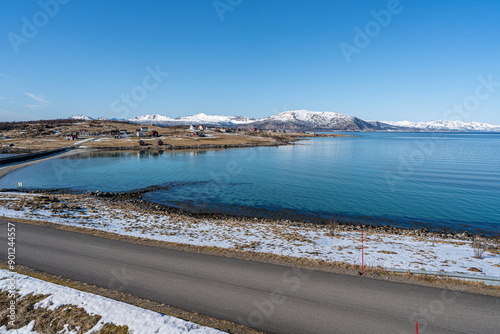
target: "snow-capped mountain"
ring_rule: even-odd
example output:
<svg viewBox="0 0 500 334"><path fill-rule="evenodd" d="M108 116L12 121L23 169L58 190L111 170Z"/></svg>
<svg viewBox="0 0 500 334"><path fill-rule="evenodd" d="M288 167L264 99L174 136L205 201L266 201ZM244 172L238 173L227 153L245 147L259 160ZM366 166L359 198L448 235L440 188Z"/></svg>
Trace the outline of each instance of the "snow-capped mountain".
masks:
<svg viewBox="0 0 500 334"><path fill-rule="evenodd" d="M196 125L200 124L209 125L237 125L250 123L256 121L255 119L244 116L236 116L214 115L208 115L200 112L199 114L174 118L157 114L141 116L129 119L130 122L137 123L144 123L162 125Z"/></svg>
<svg viewBox="0 0 500 334"><path fill-rule="evenodd" d="M345 122L350 122L354 121L355 117L339 113L333 112L317 112L301 109L297 110L284 111L273 116L268 117L262 120L270 120L284 122L288 122L299 121L313 123L319 127L329 127L333 124L337 124Z"/></svg>
<svg viewBox="0 0 500 334"><path fill-rule="evenodd" d="M398 121L394 122L388 121L381 121L384 123L395 126L416 129L424 131L472 131L495 132L500 132L500 125L495 125L487 123L473 122L454 121L440 120L435 121L423 122Z"/></svg>
<svg viewBox="0 0 500 334"><path fill-rule="evenodd" d="M299 130L303 131L308 130L344 130L348 131L369 130L379 130L386 129L380 123L373 124L352 116L333 112L318 112L301 109L281 112L275 115L260 119L256 119L242 116L209 115L201 113L195 115L173 118L157 114L153 115L146 115L129 119L131 122L143 124L172 125L194 125L201 124L206 125L235 126L247 128L276 129Z"/></svg>
<svg viewBox="0 0 500 334"><path fill-rule="evenodd" d="M176 120L170 117L157 114L152 114L154 115L148 115L140 116L129 119L129 121L136 123L150 123L159 124L173 122Z"/></svg>
<svg viewBox="0 0 500 334"><path fill-rule="evenodd" d="M102 117L94 118L87 116L83 114L78 114L80 115L74 115L69 118L72 119L85 121L98 120L107 120L106 118Z"/></svg>
<svg viewBox="0 0 500 334"><path fill-rule="evenodd" d="M74 115L69 118L72 119L85 121L89 121L94 119L90 117L82 114L78 114L80 115Z"/></svg>
<svg viewBox="0 0 500 334"><path fill-rule="evenodd" d="M343 130L348 131L371 130L386 130L385 125L380 123L377 124L364 121L356 117L334 112L319 112L301 109L295 110L285 111L269 117L264 118L248 124L248 126L266 129L276 129L299 130L303 131L312 130Z"/></svg>

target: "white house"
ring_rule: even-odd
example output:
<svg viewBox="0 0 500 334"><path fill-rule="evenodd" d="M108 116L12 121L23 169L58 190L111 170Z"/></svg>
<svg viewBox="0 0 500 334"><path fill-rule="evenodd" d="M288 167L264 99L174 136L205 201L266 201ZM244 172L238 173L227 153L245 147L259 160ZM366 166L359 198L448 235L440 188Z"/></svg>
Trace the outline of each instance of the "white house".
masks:
<svg viewBox="0 0 500 334"><path fill-rule="evenodd" d="M128 138L130 137L127 132L127 130L122 130L124 129L120 130L119 131L119 137L122 138Z"/></svg>
<svg viewBox="0 0 500 334"><path fill-rule="evenodd" d="M82 138L83 137L88 137L90 136L90 132L89 131L85 129L81 129L80 131L79 129L78 137Z"/></svg>

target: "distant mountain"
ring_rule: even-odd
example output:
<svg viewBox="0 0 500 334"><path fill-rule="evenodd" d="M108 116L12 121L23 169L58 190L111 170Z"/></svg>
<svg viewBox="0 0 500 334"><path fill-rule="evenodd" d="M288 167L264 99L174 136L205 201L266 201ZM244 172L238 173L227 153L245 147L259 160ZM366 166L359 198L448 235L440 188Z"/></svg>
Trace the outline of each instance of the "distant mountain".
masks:
<svg viewBox="0 0 500 334"><path fill-rule="evenodd" d="M367 122L355 117L343 114L332 112L319 112L309 111L301 109L282 112L275 115L260 119L256 119L242 116L209 115L201 113L195 115L173 118L157 114L140 116L128 120L132 122L142 124L171 125L194 125L235 126L245 128L253 128L283 130L298 130L302 131L317 130L346 130L344 131L382 130L397 129L397 127L383 124L379 122Z"/></svg>
<svg viewBox="0 0 500 334"><path fill-rule="evenodd" d="M395 122L387 121L382 122L390 125L412 129L416 129L422 131L467 131L500 132L500 125L495 125L487 123L473 122L464 122L457 120L458 121L437 120L439 121L421 122L399 121Z"/></svg>
<svg viewBox="0 0 500 334"><path fill-rule="evenodd" d="M444 131L465 131L500 132L500 125L493 125L488 123L453 121L447 121L443 120L426 122L395 121L366 121L353 116L334 112L322 112L300 109L285 111L265 118L257 119L244 116L209 115L203 113L187 116L173 118L158 114L139 116L127 120L130 122L140 124L169 125L200 125L219 126L281 130L308 131L404 131L421 132ZM75 115L70 118L85 121L94 120L94 118L84 115ZM106 120L101 117L96 120Z"/></svg>
<svg viewBox="0 0 500 334"><path fill-rule="evenodd" d="M231 126L250 123L256 121L256 119L243 116L208 115L200 112L199 114L188 116L173 118L167 116L163 116L158 114L141 116L129 119L130 122L142 124L147 123L147 124L166 125L219 125Z"/></svg>
<svg viewBox="0 0 500 334"><path fill-rule="evenodd" d="M85 121L98 120L121 121L128 121L127 119L123 119L111 118L110 119L103 117L92 118L92 117L81 114L77 115L74 115L69 118L72 119Z"/></svg>
<svg viewBox="0 0 500 334"><path fill-rule="evenodd" d="M264 129L268 129L306 131L328 131L332 130L353 131L364 131L387 130L395 127L379 123L367 122L356 117L334 112L318 112L301 109L295 110L285 111L272 116L261 119L246 125L246 127L252 127Z"/></svg>
<svg viewBox="0 0 500 334"><path fill-rule="evenodd" d="M80 115L74 115L69 118L72 119L85 121L89 121L94 119L90 117L82 114L78 114Z"/></svg>

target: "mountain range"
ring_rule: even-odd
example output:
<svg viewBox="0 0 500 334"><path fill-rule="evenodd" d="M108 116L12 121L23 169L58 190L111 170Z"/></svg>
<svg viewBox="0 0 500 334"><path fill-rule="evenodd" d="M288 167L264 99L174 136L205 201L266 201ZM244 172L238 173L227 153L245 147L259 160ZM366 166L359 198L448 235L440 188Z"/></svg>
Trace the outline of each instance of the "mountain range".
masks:
<svg viewBox="0 0 500 334"><path fill-rule="evenodd" d="M492 132L500 132L500 125L493 125L488 123L453 121L440 120L427 122L393 121L366 121L356 117L334 112L318 112L301 109L282 112L275 115L259 119L242 116L210 115L200 113L195 115L173 118L157 114L140 116L129 119L121 119L140 124L169 125L200 125L266 129L304 131L416 131L420 132L447 131L458 131L469 132L473 131ZM71 119L84 120L93 120L93 118L83 115L74 115ZM98 120L104 120L101 116Z"/></svg>

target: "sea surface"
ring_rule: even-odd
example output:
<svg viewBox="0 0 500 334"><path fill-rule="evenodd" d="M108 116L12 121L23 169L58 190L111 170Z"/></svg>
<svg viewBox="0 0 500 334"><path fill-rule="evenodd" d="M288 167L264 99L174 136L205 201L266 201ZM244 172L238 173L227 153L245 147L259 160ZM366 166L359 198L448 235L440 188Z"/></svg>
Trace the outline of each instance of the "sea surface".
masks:
<svg viewBox="0 0 500 334"><path fill-rule="evenodd" d="M422 227L494 234L500 232L500 133L355 133L356 137L318 138L302 141L290 146L264 147L219 150L147 152L116 152L84 154L50 160L17 170L0 179L0 188L15 188L20 181L26 188L68 188L81 191L89 190L107 192L125 191L155 185L177 184L174 188L150 192L144 195L144 199L197 212L225 213L256 217L267 217L324 221L333 218L344 221L406 227Z"/></svg>

